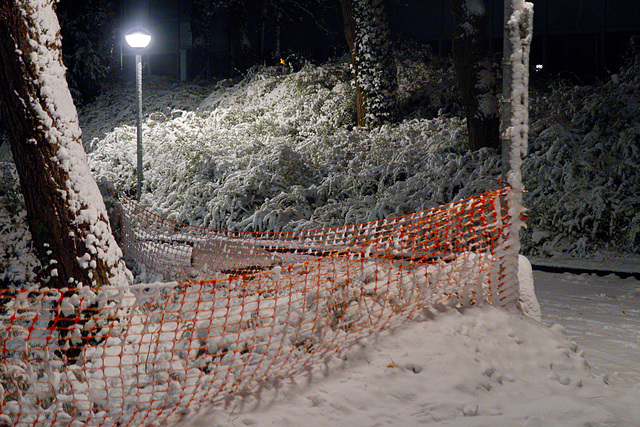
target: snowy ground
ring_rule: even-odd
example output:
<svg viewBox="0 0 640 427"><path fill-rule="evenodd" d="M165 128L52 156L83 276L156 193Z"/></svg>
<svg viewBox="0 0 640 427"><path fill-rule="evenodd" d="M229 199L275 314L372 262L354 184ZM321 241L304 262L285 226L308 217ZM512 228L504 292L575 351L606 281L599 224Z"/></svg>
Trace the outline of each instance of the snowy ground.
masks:
<svg viewBox="0 0 640 427"><path fill-rule="evenodd" d="M592 275L556 274L536 271L537 295L543 307L543 322L547 324L559 323L565 327L568 336L586 350L586 356L588 360L612 373L618 373L626 383L640 387L640 360L638 356L640 349L640 306L637 299L640 294L640 282L633 278L621 279L613 275L603 277Z"/></svg>
<svg viewBox="0 0 640 427"><path fill-rule="evenodd" d="M178 426L221 425L307 425L318 426L341 425L444 425L467 426L521 425L532 426L575 426L592 425L631 426L640 425L640 362L637 357L640 341L640 309L637 304L640 282L635 279L535 272L536 289L543 310L543 324L490 307L468 310L462 314L455 311L436 314L433 320L411 324L386 334L350 353L341 364L326 372L285 385L278 391L265 391L260 401L251 397L231 402L227 408L218 408L191 415Z"/></svg>

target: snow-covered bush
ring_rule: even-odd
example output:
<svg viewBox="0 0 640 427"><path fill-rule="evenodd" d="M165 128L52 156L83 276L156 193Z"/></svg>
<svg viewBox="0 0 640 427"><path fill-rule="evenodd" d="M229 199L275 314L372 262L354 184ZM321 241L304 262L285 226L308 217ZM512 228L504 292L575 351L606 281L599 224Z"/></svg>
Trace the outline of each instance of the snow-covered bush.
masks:
<svg viewBox="0 0 640 427"><path fill-rule="evenodd" d="M0 162L0 239L1 243L0 248L0 288L34 282L40 265L35 253L30 233L28 229L23 199L19 189L17 173L12 163L6 162Z"/></svg>
<svg viewBox="0 0 640 427"><path fill-rule="evenodd" d="M451 60L434 55L429 45L423 45L410 41L403 41L398 49L394 51L394 56L398 65L397 70L398 88L397 92L399 115L402 119L433 118L441 115L450 116L463 116L463 111L455 74Z"/></svg>
<svg viewBox="0 0 640 427"><path fill-rule="evenodd" d="M331 226L368 221L409 213L471 195L497 185L495 179L499 174L498 158L488 150L470 153L464 148L465 131L459 118L438 116L437 111L452 104L434 94L434 105L427 113L432 119L416 118L374 130L354 129L354 99L347 62L336 60L320 66L307 65L297 72L283 74L276 67L253 69L237 84L220 82L197 107L167 110L165 106L155 104L157 84L151 86L144 129L146 191L142 201L160 214L175 220L220 228L251 230L294 229ZM135 180L135 127L111 121L113 130L109 132L105 112L109 103L122 115L124 110L113 94L107 94L97 101L100 113L84 109L81 117L85 134L95 136L88 146L90 150L89 160L98 178L106 178L126 194L132 194ZM410 77L423 73L435 77L434 61L414 72L404 71L401 90L407 97L416 97L428 79ZM177 87L167 94L168 102L176 96ZM425 109L416 106L416 117ZM438 93L434 85L428 93ZM132 124L134 114L126 115Z"/></svg>
<svg viewBox="0 0 640 427"><path fill-rule="evenodd" d="M192 224L243 230L278 230L338 226L401 215L476 194L500 184L500 153L487 149L471 152L466 149L466 131L460 110L450 65L434 60L423 48L415 58L407 49L398 53L400 102L409 117L399 123L372 130L354 128L353 94L347 61L336 60L320 66L305 65L300 71L283 74L279 68L254 68L240 81L223 81L210 86L186 85L152 80L145 99L147 115L144 125L146 190L142 202L161 215ZM639 182L637 171L640 131L637 119L640 107L638 85L639 65L633 62L609 81L594 87L574 87L558 82L547 91L533 90L529 154L524 160L525 198L529 228L522 233L525 253L544 255L559 252L582 254L599 250L637 251L640 246ZM94 135L89 159L97 177L105 177L126 194L133 194L135 182L135 103L122 100L121 87L97 100L95 107L82 110L81 119L85 135ZM421 92L430 101L419 101Z"/></svg>
<svg viewBox="0 0 640 427"><path fill-rule="evenodd" d="M529 154L525 162L523 171L529 193L525 195L525 203L529 207L530 231L525 234L525 243L528 250L533 253L548 254L558 251L568 251L581 255L599 250L640 251L640 176L637 171L640 154L640 64L637 59L605 83L592 86L572 86L563 82L556 83L549 93L534 93L530 137Z"/></svg>
<svg viewBox="0 0 640 427"><path fill-rule="evenodd" d="M135 126L137 114L137 96L134 80L126 83L111 83L105 91L89 105L80 106L78 110L81 122L83 143L87 152L93 151L94 145L121 126ZM181 83L169 78L154 76L148 79L145 74L143 84L143 111L157 121L168 121L174 113L191 109L214 91L220 91L233 85L232 81L226 80L215 83Z"/></svg>

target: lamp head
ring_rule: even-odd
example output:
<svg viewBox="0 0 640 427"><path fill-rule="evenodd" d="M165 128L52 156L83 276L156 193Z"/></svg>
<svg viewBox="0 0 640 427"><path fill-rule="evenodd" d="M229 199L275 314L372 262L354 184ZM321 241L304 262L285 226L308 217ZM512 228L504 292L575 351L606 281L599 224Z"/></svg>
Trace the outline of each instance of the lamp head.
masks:
<svg viewBox="0 0 640 427"><path fill-rule="evenodd" d="M151 35L146 32L142 30L134 30L134 31L126 35L125 39L127 43L131 48L138 49L142 49L146 48L149 44L151 40Z"/></svg>

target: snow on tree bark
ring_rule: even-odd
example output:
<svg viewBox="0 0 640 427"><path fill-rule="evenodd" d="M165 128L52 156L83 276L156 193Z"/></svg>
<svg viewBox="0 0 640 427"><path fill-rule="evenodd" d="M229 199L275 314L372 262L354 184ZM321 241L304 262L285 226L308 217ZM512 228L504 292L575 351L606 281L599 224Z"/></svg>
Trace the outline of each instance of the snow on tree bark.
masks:
<svg viewBox="0 0 640 427"><path fill-rule="evenodd" d="M346 38L350 49L357 97L358 126L376 126L395 119L396 111L397 70L393 56L387 21L382 0L341 0Z"/></svg>
<svg viewBox="0 0 640 427"><path fill-rule="evenodd" d="M523 159L527 152L529 123L528 116L529 57L533 30L533 4L522 0L509 0L505 6L505 40L503 81L504 79L502 122L503 155L504 161L508 164L507 181L512 188L508 200L508 214L511 219L510 232L511 245L503 256L507 261L504 265L505 282L510 283L518 281L517 274L518 268L517 259L520 249L519 230L526 225L522 218L524 211L522 204L522 194L524 190L521 170Z"/></svg>
<svg viewBox="0 0 640 427"><path fill-rule="evenodd" d="M486 38L483 33L486 25L486 10L483 0L451 0L452 12L454 19L454 31L452 43L454 66L464 105L466 115L470 149L475 150L485 147L499 147L500 143L499 131L500 119L496 90L496 79L488 53L486 43Z"/></svg>
<svg viewBox="0 0 640 427"><path fill-rule="evenodd" d="M0 6L0 46L2 110L9 131L11 147L27 209L29 227L43 265L50 273L49 285L57 287L125 285L131 282L131 275L124 263L121 252L112 235L105 206L96 183L91 174L81 142L81 133L76 112L65 77L65 69L62 63L60 28L54 8L55 0L4 0Z"/></svg>

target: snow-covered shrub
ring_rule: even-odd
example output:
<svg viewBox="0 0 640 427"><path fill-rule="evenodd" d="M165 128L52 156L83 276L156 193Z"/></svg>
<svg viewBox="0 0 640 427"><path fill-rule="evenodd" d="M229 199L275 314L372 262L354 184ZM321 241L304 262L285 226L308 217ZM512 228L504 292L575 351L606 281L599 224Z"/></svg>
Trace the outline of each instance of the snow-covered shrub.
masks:
<svg viewBox="0 0 640 427"><path fill-rule="evenodd" d="M34 283L40 264L36 256L26 218L26 212L23 199L19 189L17 173L12 163L0 162L0 242L0 287L25 287Z"/></svg>
<svg viewBox="0 0 640 427"><path fill-rule="evenodd" d="M530 190L525 196L525 202L529 209L530 230L525 233L525 248L532 253L548 254L559 250L582 254L599 250L619 250L635 252L640 251L640 238L638 234L640 205L640 175L637 170L640 155L640 65L636 59L607 82L593 86L574 86L558 82L549 93L534 93L530 137L529 154L524 163L525 186Z"/></svg>
<svg viewBox="0 0 640 427"><path fill-rule="evenodd" d="M439 115L454 116L464 116L463 111L452 62L447 58L443 58L433 54L430 46L408 41L404 41L394 53L397 65L399 116L404 119L427 118L433 118Z"/></svg>
<svg viewBox="0 0 640 427"><path fill-rule="evenodd" d="M465 148L463 123L458 117L433 116L435 109L450 104L447 99L433 87L429 93L435 96L430 119L417 118L371 130L354 128L354 106L348 66L345 61L333 61L321 66L305 65L300 71L282 75L277 68L254 68L239 83L222 82L195 108L166 110L161 104L152 103L161 112L150 111L144 125L145 156L144 161L146 190L142 201L159 214L178 221L229 229L254 230L276 230L334 226L376 220L413 212L481 192L498 184L495 178L500 174L497 154L487 150L470 153ZM135 179L135 128L130 125L115 126L104 138L93 140L89 161L98 178L106 178L126 194L133 194ZM403 71L402 93L414 97L427 79L422 74L435 76L434 65L424 61L416 71ZM101 115L89 112L85 133L97 135L92 126ZM97 103L107 102L116 98L108 94ZM97 122L103 130L106 122Z"/></svg>
<svg viewBox="0 0 640 427"><path fill-rule="evenodd" d="M81 106L78 110L81 123L83 144L87 152L91 152L100 141L119 127L127 125L136 126L137 108L137 97L134 80L127 83L113 83L106 88L102 94L89 105ZM147 77L145 74L143 82L143 111L156 121L165 121L170 120L175 111L191 110L214 91L224 90L232 85L233 81L225 80L214 83L182 83L165 77L157 76Z"/></svg>
<svg viewBox="0 0 640 427"><path fill-rule="evenodd" d="M206 87L152 80L145 100L147 115L144 125L145 187L143 203L157 213L182 222L228 229L277 230L338 226L401 215L476 194L500 184L500 154L489 148L470 153L466 148L466 131L455 90L446 83L454 80L450 65L432 59L423 48L416 59L407 49L398 53L400 102L413 112L405 121L371 130L354 128L353 94L347 61L336 60L320 66L305 65L300 71L284 74L275 67L252 69L241 81L223 81ZM532 255L558 252L585 253L602 249L638 251L640 240L639 176L636 172L640 138L638 88L639 64L632 63L609 81L596 87L574 87L558 82L548 91L533 91L529 154L524 160L525 199L529 228L522 233L524 251ZM82 110L81 122L86 135L95 135L88 158L97 178L105 177L126 195L135 192L135 111L121 100L121 86L97 100L95 107ZM430 102L417 101L422 90Z"/></svg>

